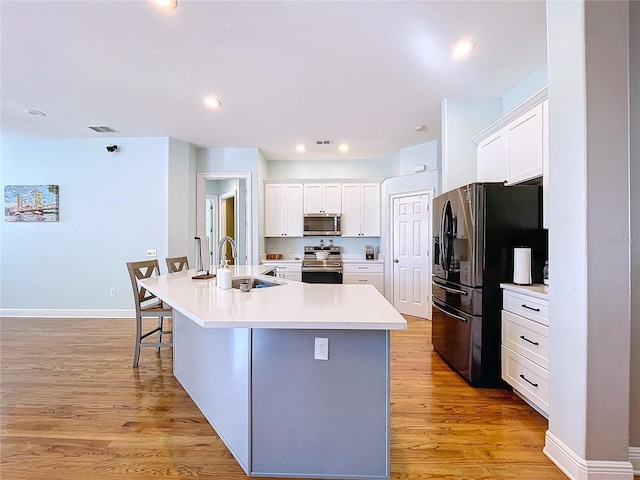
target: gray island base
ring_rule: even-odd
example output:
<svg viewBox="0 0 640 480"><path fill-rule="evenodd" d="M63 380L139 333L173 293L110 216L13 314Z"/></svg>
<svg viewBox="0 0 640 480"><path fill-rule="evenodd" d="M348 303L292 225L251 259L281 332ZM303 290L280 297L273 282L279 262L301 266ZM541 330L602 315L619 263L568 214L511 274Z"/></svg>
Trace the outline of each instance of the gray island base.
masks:
<svg viewBox="0 0 640 480"><path fill-rule="evenodd" d="M406 328L406 322L373 286L304 284L292 281L281 286L243 293L236 290L220 292L213 281L208 292L188 278L171 275L142 281L148 289L174 307L174 374L233 455L246 474L253 477L286 477L358 479L390 479L390 330ZM316 338L329 338L329 360L316 360L314 356ZM313 308L308 310L294 301L282 302L290 295L298 299L301 294ZM256 312L266 305L281 305L284 312L280 315L270 306L261 318ZM357 311L367 319L353 318ZM185 295L185 288L198 292ZM322 307L316 306L329 299L333 299Z"/></svg>

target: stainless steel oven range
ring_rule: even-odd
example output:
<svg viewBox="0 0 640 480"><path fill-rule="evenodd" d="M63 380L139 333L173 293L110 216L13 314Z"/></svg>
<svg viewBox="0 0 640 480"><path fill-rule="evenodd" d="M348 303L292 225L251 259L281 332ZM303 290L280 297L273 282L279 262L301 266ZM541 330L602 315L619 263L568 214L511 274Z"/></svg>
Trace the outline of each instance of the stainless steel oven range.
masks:
<svg viewBox="0 0 640 480"><path fill-rule="evenodd" d="M339 246L324 246L305 246L301 269L302 277L302 281L308 283L315 283L338 284L342 284L343 266L341 253ZM318 258L324 256L326 253L326 259ZM317 251L321 253L316 255Z"/></svg>

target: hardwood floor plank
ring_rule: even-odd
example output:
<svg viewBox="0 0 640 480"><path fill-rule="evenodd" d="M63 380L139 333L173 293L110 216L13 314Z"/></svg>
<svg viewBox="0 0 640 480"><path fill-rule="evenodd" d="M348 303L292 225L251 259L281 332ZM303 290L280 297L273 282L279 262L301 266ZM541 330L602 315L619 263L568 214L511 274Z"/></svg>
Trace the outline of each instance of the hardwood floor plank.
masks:
<svg viewBox="0 0 640 480"><path fill-rule="evenodd" d="M172 374L172 351L166 348L157 356L153 349L143 349L139 369L132 369L134 322L130 319L64 319L4 318L0 320L0 477L9 480L44 480L181 479L192 478L237 480L248 478ZM542 452L547 421L508 390L473 389L444 363L430 345L430 322L407 316L409 329L392 333L391 402L391 468L393 480L456 479L561 480L566 478Z"/></svg>

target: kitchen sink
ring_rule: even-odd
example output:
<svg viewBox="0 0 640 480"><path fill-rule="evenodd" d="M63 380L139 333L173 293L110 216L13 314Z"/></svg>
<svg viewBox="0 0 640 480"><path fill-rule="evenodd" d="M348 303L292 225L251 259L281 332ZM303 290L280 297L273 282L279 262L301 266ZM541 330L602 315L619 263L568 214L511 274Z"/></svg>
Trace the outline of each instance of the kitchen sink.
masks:
<svg viewBox="0 0 640 480"><path fill-rule="evenodd" d="M232 288L239 289L241 284L245 283L249 283L252 288L264 288L283 285L284 283L279 282L275 281L265 280L264 278L258 277L247 276L245 277L236 277L232 279Z"/></svg>

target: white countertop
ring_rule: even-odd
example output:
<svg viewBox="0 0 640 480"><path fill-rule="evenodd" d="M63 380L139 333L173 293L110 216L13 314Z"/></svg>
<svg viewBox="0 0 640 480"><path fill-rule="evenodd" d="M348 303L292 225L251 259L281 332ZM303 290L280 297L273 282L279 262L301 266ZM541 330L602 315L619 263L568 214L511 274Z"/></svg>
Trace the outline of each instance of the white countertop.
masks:
<svg viewBox="0 0 640 480"><path fill-rule="evenodd" d="M237 289L222 290L217 288L215 279L207 280L192 280L195 270L148 278L139 281L151 292L202 327L209 328L345 329L376 330L406 329L406 321L373 285L329 284L311 284L265 276L265 280L276 282L283 285L241 292ZM233 276L257 276L271 269L271 265L231 266Z"/></svg>
<svg viewBox="0 0 640 480"><path fill-rule="evenodd" d="M548 286L543 284L521 285L510 283L501 283L500 287L506 290L512 291L523 294L529 295L532 297L539 298L544 300L548 300Z"/></svg>

